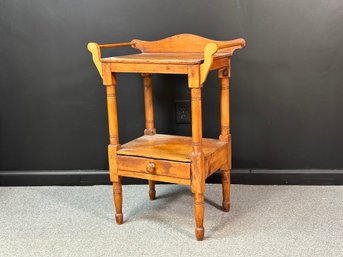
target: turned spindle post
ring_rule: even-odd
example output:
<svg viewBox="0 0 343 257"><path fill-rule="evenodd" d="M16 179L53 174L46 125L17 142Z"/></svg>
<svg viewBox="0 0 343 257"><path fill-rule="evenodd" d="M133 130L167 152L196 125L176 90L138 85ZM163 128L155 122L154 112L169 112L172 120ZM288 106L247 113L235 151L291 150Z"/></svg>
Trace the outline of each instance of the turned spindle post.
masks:
<svg viewBox="0 0 343 257"><path fill-rule="evenodd" d="M219 138L220 140L228 143L227 156L227 164L221 168L222 176L222 188L223 200L222 205L223 211L228 212L230 209L230 181L231 159L231 146L230 123L230 111L229 87L230 67L228 63L228 66L218 71L218 75L220 82L220 110L221 132Z"/></svg>
<svg viewBox="0 0 343 257"><path fill-rule="evenodd" d="M144 134L147 135L154 135L156 134L156 130L154 127L154 119L153 106L152 85L152 79L151 74L147 73L143 73L142 75L144 79L144 94L145 114L145 127ZM156 196L155 185L155 181L151 180L149 180L149 196L150 200L154 200Z"/></svg>
<svg viewBox="0 0 343 257"><path fill-rule="evenodd" d="M204 159L204 155L202 147L202 114L201 91L200 77L199 70L199 66L195 66L189 69L188 78L189 87L191 88L191 103L192 125L192 149L191 162L192 191L194 194L194 211L196 224L195 233L197 240L203 240L204 236L204 228L203 224L204 218L204 202L205 180Z"/></svg>
<svg viewBox="0 0 343 257"><path fill-rule="evenodd" d="M103 83L106 87L107 102L108 120L109 128L110 144L108 147L109 167L110 171L110 177L113 184L113 189L114 203L116 211L115 216L117 224L123 224L122 203L122 189L121 178L119 175L118 177L116 160L117 156L117 152L120 148L119 140L118 125L117 113L116 92L116 77L114 73L109 72L105 72L103 75ZM106 71L106 65L104 69Z"/></svg>

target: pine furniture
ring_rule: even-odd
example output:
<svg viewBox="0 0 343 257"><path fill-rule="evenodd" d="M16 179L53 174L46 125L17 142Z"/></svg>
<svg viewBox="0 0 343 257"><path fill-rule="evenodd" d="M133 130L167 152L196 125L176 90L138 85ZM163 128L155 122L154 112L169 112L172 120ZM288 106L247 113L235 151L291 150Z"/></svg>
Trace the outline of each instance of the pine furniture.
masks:
<svg viewBox="0 0 343 257"><path fill-rule="evenodd" d="M224 41L217 41L190 34L179 34L162 40L152 41L133 40L127 43L105 44L89 43L88 48L106 89L110 143L108 147L109 169L111 182L113 183L114 201L116 212L115 216L117 224L123 224L122 203L122 187L121 180L122 176L145 179L149 180L149 195L151 200L155 200L155 181L159 181L189 185L194 195L194 209L196 225L195 232L197 240L202 240L204 236L204 203L205 179L220 168L222 175L223 210L227 212L230 208L230 180L231 158L231 142L229 108L229 94L230 60L234 50L245 47L245 39L239 39ZM192 137L156 134L154 122L151 73L174 74L184 74L188 76L188 86L191 92ZM144 81L145 124L144 135L123 145L119 144L116 96L116 75L120 72L141 73ZM221 128L219 139L208 139L202 137L202 107L201 90L210 70L218 70L221 91L220 96L220 116ZM141 53L129 55L105 58L101 58L100 49L129 46L138 49Z"/></svg>

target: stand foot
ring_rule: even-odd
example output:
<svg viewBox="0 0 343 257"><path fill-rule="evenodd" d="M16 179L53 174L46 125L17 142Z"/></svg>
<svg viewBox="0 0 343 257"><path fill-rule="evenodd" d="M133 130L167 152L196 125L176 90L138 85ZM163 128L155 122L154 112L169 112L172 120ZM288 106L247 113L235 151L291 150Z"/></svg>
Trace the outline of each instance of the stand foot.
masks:
<svg viewBox="0 0 343 257"><path fill-rule="evenodd" d="M229 212L230 210L230 202L224 202L223 201L222 206L224 212Z"/></svg>
<svg viewBox="0 0 343 257"><path fill-rule="evenodd" d="M120 178L119 181L113 183L113 187L114 201L116 213L115 215L116 223L120 225L121 224L123 223L122 205L122 186Z"/></svg>
<svg viewBox="0 0 343 257"><path fill-rule="evenodd" d="M115 215L116 223L119 225L123 224L123 214L122 213L118 213L116 214Z"/></svg>
<svg viewBox="0 0 343 257"><path fill-rule="evenodd" d="M195 193L194 196L194 208L196 224L195 232L196 238L199 242L200 241L204 239L204 229L203 225L204 215L204 194L200 193Z"/></svg>
<svg viewBox="0 0 343 257"><path fill-rule="evenodd" d="M196 239L199 241L202 241L204 238L204 227L196 227L195 230Z"/></svg>
<svg viewBox="0 0 343 257"><path fill-rule="evenodd" d="M222 170L222 188L223 198L222 207L224 212L229 212L230 208L230 170Z"/></svg>
<svg viewBox="0 0 343 257"><path fill-rule="evenodd" d="M149 194L150 200L155 200L156 194L155 185L155 181L149 180Z"/></svg>

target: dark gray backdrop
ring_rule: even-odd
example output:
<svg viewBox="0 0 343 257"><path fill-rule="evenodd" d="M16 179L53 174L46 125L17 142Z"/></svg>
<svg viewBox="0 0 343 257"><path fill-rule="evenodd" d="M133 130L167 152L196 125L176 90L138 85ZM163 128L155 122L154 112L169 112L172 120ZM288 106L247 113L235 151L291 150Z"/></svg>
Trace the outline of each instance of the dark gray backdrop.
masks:
<svg viewBox="0 0 343 257"><path fill-rule="evenodd" d="M219 40L241 37L247 39L247 48L236 52L232 62L231 103L233 146L233 168L295 169L311 168L318 169L343 169L342 147L343 143L343 89L342 85L343 73L343 2L339 0L324 1L318 0L262 0L258 1L244 0L194 0L190 1L128 0L34 0L30 1L6 0L0 3L0 170L44 170L107 169L107 156L108 132L104 89L85 44L90 41L102 43L125 42L135 38L153 40L180 33L192 33ZM175 124L173 102L189 98L185 76L154 75L153 82L156 128L161 133L190 135L190 125ZM141 135L144 127L143 93L142 78L136 74L118 76L118 102L120 139L122 143ZM217 137L219 132L219 89L216 74L211 74L204 87L203 128L205 137ZM105 55L129 53L132 49L108 50Z"/></svg>

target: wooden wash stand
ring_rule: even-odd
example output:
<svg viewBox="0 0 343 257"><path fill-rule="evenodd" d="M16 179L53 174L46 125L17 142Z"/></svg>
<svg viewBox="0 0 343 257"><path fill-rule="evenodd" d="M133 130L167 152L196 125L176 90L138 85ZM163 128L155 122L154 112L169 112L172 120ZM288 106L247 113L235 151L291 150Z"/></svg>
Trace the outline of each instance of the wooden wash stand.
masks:
<svg viewBox="0 0 343 257"><path fill-rule="evenodd" d="M245 47L245 39L238 39L227 41L216 41L190 34L182 34L155 41L133 40L127 43L105 44L89 43L88 48L105 86L107 95L107 105L110 140L108 151L110 179L113 184L115 210L116 224L123 224L122 203L122 187L121 180L122 176L145 179L149 180L149 195L151 200L155 200L155 181L160 181L179 184L189 185L194 195L194 209L196 225L195 232L197 240L202 240L204 236L203 220L204 216L204 203L205 179L220 168L222 175L223 210L228 213L230 206L231 137L230 132L229 97L230 60L234 50ZM192 137L155 134L152 94L152 73L171 74L186 74L188 78L188 86L191 92ZM144 81L145 124L144 135L123 145L119 144L116 96L116 75L120 72L141 73ZM221 128L219 139L205 139L202 135L202 107L201 90L210 70L218 70L218 75L220 82L220 118ZM131 46L141 51L142 53L116 57L101 58L100 48Z"/></svg>

